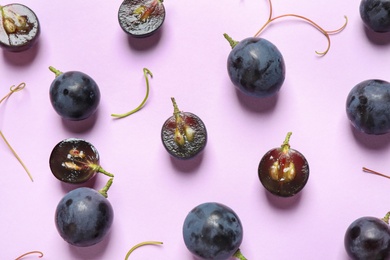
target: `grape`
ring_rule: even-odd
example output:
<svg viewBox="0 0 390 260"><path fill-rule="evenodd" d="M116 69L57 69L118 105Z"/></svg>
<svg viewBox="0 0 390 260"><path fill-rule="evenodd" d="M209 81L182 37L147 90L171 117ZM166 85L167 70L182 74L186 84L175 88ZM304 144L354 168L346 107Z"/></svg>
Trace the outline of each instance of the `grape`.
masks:
<svg viewBox="0 0 390 260"><path fill-rule="evenodd" d="M118 17L119 23L121 27L125 32L131 36L139 38L149 36L156 32L160 28L164 22L166 12L163 4L163 0L124 0L121 5L118 12Z"/></svg>
<svg viewBox="0 0 390 260"><path fill-rule="evenodd" d="M305 186L309 177L309 166L307 161L303 154L296 150L290 148L289 141L292 132L289 132L283 144L279 147L269 150L262 158L258 167L258 175L261 183L268 191L275 195L283 197L289 197L293 196L302 190Z"/></svg>
<svg viewBox="0 0 390 260"><path fill-rule="evenodd" d="M21 4L14 3L3 6L0 6L0 46L7 51L18 52L24 51L29 49L36 44L40 34L40 24L38 19L36 15L30 8L26 6Z"/></svg>
<svg viewBox="0 0 390 260"><path fill-rule="evenodd" d="M113 178L113 175L105 171L99 164L99 154L96 148L90 143L84 140L75 138L69 138L61 141L54 147L51 153L49 161L50 168L54 176L61 181L76 184L86 182L96 175L96 172L100 172Z"/></svg>
<svg viewBox="0 0 390 260"><path fill-rule="evenodd" d="M285 79L285 63L282 55L275 45L266 39L254 37L250 37L238 42L231 42L232 48L227 61L227 70L232 83L243 93L251 96L260 97L266 97L275 95L280 89ZM225 33L225 38L232 40Z"/></svg>
<svg viewBox="0 0 390 260"><path fill-rule="evenodd" d="M55 212L55 221L56 227L61 237L67 242L72 245L82 247L91 246L98 243L103 240L106 234L108 233L113 222L114 214L113 209L109 201L101 194L97 191L90 188L82 187L71 191L64 196L60 201Z"/></svg>
<svg viewBox="0 0 390 260"><path fill-rule="evenodd" d="M353 87L349 93L346 103L346 112L350 121L354 127L364 133L376 135L388 133L390 130L390 83L382 80L376 80L372 79L370 80L366 80Z"/></svg>
<svg viewBox="0 0 390 260"><path fill-rule="evenodd" d="M62 118L70 120L82 120L88 118L96 111L100 101L100 91L98 86L92 78L83 72L75 71L70 71L63 73L50 66L50 70L54 72L56 76L50 87L50 100L54 109Z"/></svg>
<svg viewBox="0 0 390 260"><path fill-rule="evenodd" d="M360 7L359 9L361 18L366 26L373 31L381 33L388 32L390 31L390 0L362 0L360 3Z"/></svg>
<svg viewBox="0 0 390 260"><path fill-rule="evenodd" d="M214 202L207 202L199 205L189 212L185 219L183 226L183 236L185 244L188 249L192 254L201 259L225 260L230 258L238 251L243 239L243 228L240 220L235 212L230 208L222 204Z"/></svg>
<svg viewBox="0 0 390 260"><path fill-rule="evenodd" d="M200 153L205 148L207 141L207 130L202 120L196 115L192 113L179 111L174 98L171 98L173 103L174 109L173 115L167 119L163 125L161 132L162 141L164 146L168 152L170 154L176 158L183 159L189 159L194 157Z"/></svg>
<svg viewBox="0 0 390 260"><path fill-rule="evenodd" d="M390 230L388 224L383 220L373 217L367 216L359 218L350 224L350 225L346 231L344 239L344 243L346 251L352 259L361 260L368 260L370 259L375 260L379 260L390 259Z"/></svg>

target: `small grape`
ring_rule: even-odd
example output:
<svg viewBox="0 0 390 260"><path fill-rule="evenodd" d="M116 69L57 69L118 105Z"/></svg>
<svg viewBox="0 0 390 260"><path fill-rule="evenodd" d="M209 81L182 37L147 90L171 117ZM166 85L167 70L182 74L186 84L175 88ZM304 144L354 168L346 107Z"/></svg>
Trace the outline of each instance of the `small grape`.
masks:
<svg viewBox="0 0 390 260"><path fill-rule="evenodd" d="M266 97L275 95L280 89L285 79L286 70L283 56L275 45L266 39L254 37L250 37L232 45L232 49L228 57L227 66L228 74L232 82L239 90L248 95L258 97ZM228 37L226 33L224 37Z"/></svg>
<svg viewBox="0 0 390 260"><path fill-rule="evenodd" d="M346 231L344 239L344 243L346 251L352 259L361 260L366 260L371 259L376 260L381 260L390 259L390 230L388 224L384 220L374 217L367 216L359 218L352 222Z"/></svg>
<svg viewBox="0 0 390 260"><path fill-rule="evenodd" d="M50 66L50 70L56 73L56 77L50 87L50 100L54 109L62 118L70 120L82 120L88 118L96 111L100 101L100 91L98 86L92 78L83 72L75 71L70 71L63 73Z"/></svg>
<svg viewBox="0 0 390 260"><path fill-rule="evenodd" d="M346 103L346 113L353 126L357 129L367 134L371 134L376 135L388 133L390 129L390 83L386 81L370 79L362 82L353 87L349 93Z"/></svg>
<svg viewBox="0 0 390 260"><path fill-rule="evenodd" d="M243 228L240 220L235 212L230 208L222 204L213 202L207 202L199 205L189 212L185 219L183 226L183 236L185 244L188 249L192 254L201 259L216 260L226 260L231 258L238 251L243 239Z"/></svg>
<svg viewBox="0 0 390 260"><path fill-rule="evenodd" d="M55 221L56 227L60 235L65 241L74 246L85 247L94 245L102 241L106 234L108 233L113 222L114 214L113 209L109 201L99 192L90 188L82 187L71 191L64 196L60 201L55 212Z"/></svg>
<svg viewBox="0 0 390 260"><path fill-rule="evenodd" d="M366 26L373 31L381 33L388 32L390 31L390 4L389 0L361 0L359 9L361 18Z"/></svg>

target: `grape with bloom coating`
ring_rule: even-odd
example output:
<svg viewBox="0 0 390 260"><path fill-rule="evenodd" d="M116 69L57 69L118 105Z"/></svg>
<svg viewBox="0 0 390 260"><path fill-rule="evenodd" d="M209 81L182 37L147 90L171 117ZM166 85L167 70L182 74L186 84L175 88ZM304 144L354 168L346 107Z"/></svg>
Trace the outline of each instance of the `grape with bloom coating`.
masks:
<svg viewBox="0 0 390 260"><path fill-rule="evenodd" d="M100 101L100 91L98 86L94 80L88 75L79 71L69 71L63 73L50 66L50 70L56 74L56 78L53 81L50 87L50 100L54 109L62 118L75 121L87 119L89 117L96 111Z"/></svg>
<svg viewBox="0 0 390 260"><path fill-rule="evenodd" d="M274 96L280 89L285 79L285 70L286 72L283 56L275 45L266 39L254 37L250 37L238 42L230 41L232 49L228 57L227 64L228 74L232 82L239 90L248 95L258 97ZM225 33L225 37L229 38Z"/></svg>
<svg viewBox="0 0 390 260"><path fill-rule="evenodd" d="M346 251L351 258L356 260L379 259L390 259L390 231L388 223L388 213L385 218L381 219L375 217L367 216L359 218L352 222L345 233L344 242Z"/></svg>
<svg viewBox="0 0 390 260"><path fill-rule="evenodd" d="M190 211L185 219L183 226L183 236L185 244L188 249L192 254L201 259L225 260L229 259L233 256L239 257L241 259L245 259L239 252L239 246L241 245L243 238L243 228L240 220L235 212L230 208L220 203L212 202L207 202L199 205Z"/></svg>
<svg viewBox="0 0 390 260"><path fill-rule="evenodd" d="M390 31L390 0L362 0L359 9L361 18L366 26L373 31L381 33L388 32Z"/></svg>
<svg viewBox="0 0 390 260"><path fill-rule="evenodd" d="M349 119L354 127L364 133L376 135L388 133L390 130L390 83L386 81L370 79L371 80L366 80L358 84L353 88L351 90L347 98L346 105L346 112Z"/></svg>
<svg viewBox="0 0 390 260"><path fill-rule="evenodd" d="M109 201L99 192L93 189L85 187L81 187L71 191L64 196L59 203L56 209L55 216L55 222L58 232L65 241L72 245L82 247L91 246L98 243L103 240L106 235L109 231L113 222L114 214L113 209Z"/></svg>

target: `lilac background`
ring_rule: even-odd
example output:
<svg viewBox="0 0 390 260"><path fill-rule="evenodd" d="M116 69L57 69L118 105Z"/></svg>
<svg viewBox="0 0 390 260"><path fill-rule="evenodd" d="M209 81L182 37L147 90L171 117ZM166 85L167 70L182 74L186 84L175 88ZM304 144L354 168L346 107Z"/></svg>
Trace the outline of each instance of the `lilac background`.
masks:
<svg viewBox="0 0 390 260"><path fill-rule="evenodd" d="M368 136L352 130L345 113L345 100L351 88L365 79L378 78L390 81L390 38L388 34L376 35L365 30L359 15L359 1L319 0L273 1L274 16L293 12L312 19L327 30L334 30L344 23L344 15L348 15L349 23L344 31L331 37L332 44L329 53L321 58L313 51L326 49L326 38L313 27L301 20L286 18L270 25L261 35L274 43L284 55L287 71L285 83L276 98L262 101L246 97L236 92L227 75L226 62L230 47L221 34L226 33L238 40L254 35L269 17L269 6L266 0L229 0L199 1L165 0L167 16L163 26L157 34L147 39L129 39L118 25L117 12L121 1L32 1L19 1L34 10L40 20L42 32L38 45L23 54L0 52L0 96L7 95L10 86L24 82L28 85L23 91L15 93L0 105L0 128L33 175L34 183L30 181L21 166L4 143L0 141L1 186L0 215L0 259L13 259L26 251L41 250L45 255L43 259L122 259L133 245L146 240L162 240L165 245L144 247L136 250L129 259L167 259L194 260L183 244L181 229L185 216L196 205L209 201L221 202L234 209L241 219L245 232L241 248L247 259L328 259L347 260L343 240L346 228L356 218L367 215L382 217L390 210L390 180L362 172L362 165L389 174L390 135ZM61 140L70 137L83 138L93 143L100 153L102 166L116 176L108 195L116 213L112 231L104 242L89 248L75 248L62 241L55 228L53 219L56 204L73 186L61 184L50 172L48 161L52 148ZM266 193L257 178L257 166L264 153L282 143L288 131L292 131L291 146L305 155L309 162L311 173L307 186L298 196L288 199L279 199ZM47 68L51 65L62 71L77 70L90 74L100 86L102 97L98 112L93 119L78 123L62 121L50 105L48 91L54 76ZM198 114L206 125L210 139L202 156L188 162L179 162L171 158L162 145L160 138L161 125L173 113L170 96L175 97L180 109ZM125 119L115 120L109 114L125 112L139 105L145 94L145 82L142 71L145 66L153 72L149 99L141 111ZM92 186L100 189L107 178L100 174Z"/></svg>

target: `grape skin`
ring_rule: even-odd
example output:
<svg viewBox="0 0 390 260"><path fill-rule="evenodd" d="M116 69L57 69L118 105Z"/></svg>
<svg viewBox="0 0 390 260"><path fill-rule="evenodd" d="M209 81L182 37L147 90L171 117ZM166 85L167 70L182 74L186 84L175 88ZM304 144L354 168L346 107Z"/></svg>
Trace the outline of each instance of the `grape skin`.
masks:
<svg viewBox="0 0 390 260"><path fill-rule="evenodd" d="M91 246L103 240L106 234L108 233L113 222L114 213L110 202L97 191L90 188L83 187L71 191L64 196L59 203L56 209L55 216L55 221L56 227L61 237L70 244L75 246L84 247Z"/></svg>
<svg viewBox="0 0 390 260"><path fill-rule="evenodd" d="M362 0L360 4L360 8L359 9L361 18L367 27L376 32L380 32L381 33L390 31L390 0Z"/></svg>
<svg viewBox="0 0 390 260"><path fill-rule="evenodd" d="M346 109L347 115L353 126L359 130L367 134L372 134L376 135L388 133L390 129L390 83L382 80L366 80L356 85L350 92L347 98L346 105Z"/></svg>
<svg viewBox="0 0 390 260"><path fill-rule="evenodd" d="M57 76L50 86L50 99L53 107L58 114L65 119L72 120L82 120L91 116L96 110L100 101L100 91L98 86L92 78L83 72L75 71L69 71Z"/></svg>
<svg viewBox="0 0 390 260"><path fill-rule="evenodd" d="M190 252L201 259L224 260L229 259L237 251L243 240L243 229L240 220L234 211L223 204L212 202L201 204L194 208L187 216L183 225L183 237L186 246Z"/></svg>
<svg viewBox="0 0 390 260"><path fill-rule="evenodd" d="M258 97L266 97L274 95L279 91L285 79L285 63L282 55L275 45L264 38L250 37L241 41L233 48L228 57L227 66L229 76L232 82L239 90L248 95Z"/></svg>
<svg viewBox="0 0 390 260"><path fill-rule="evenodd" d="M352 259L361 260L367 260L371 259L376 260L376 259L380 260L389 259L390 257L390 232L388 224L381 220L377 218L373 217L361 217L350 224L345 234L344 242L345 248L348 254Z"/></svg>

